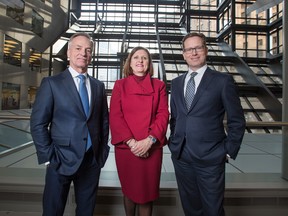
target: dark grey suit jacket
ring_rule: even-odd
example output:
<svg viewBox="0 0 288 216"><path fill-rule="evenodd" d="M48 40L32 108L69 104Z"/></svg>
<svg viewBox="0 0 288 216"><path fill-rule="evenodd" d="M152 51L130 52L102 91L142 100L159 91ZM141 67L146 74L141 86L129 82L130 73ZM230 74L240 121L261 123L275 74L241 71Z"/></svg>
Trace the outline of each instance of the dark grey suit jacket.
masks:
<svg viewBox="0 0 288 216"><path fill-rule="evenodd" d="M215 164L222 163L226 158L226 154L230 154L231 158L235 159L239 150L245 130L245 119L236 87L232 76L212 70L209 67L205 72L200 83L189 111L186 109L183 86L186 74L172 80L171 91L171 118L170 123L171 135L169 141L169 147L174 158L179 158L184 147L187 149L191 156L191 161L207 164ZM227 131L225 131L223 121L225 115L227 119Z"/></svg>
<svg viewBox="0 0 288 216"><path fill-rule="evenodd" d="M37 92L36 99L32 109L31 120L30 124L32 137L37 151L38 160L39 164L50 161L50 166L55 167L60 174L66 175L70 175L76 172L81 163L85 153L88 130L90 131L95 158L99 167L103 167L109 152L108 140L109 132L109 124L107 100L104 84L90 76L91 94L90 112L87 118L82 107L81 100L72 77L68 69L67 69L60 74L42 79L41 85Z"/></svg>

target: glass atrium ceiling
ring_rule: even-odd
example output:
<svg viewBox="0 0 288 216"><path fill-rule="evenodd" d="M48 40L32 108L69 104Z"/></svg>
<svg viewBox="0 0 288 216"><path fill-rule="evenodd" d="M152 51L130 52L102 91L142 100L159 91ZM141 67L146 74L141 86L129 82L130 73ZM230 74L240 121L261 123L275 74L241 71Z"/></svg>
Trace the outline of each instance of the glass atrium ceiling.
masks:
<svg viewBox="0 0 288 216"><path fill-rule="evenodd" d="M187 32L200 31L207 36L209 50L207 64L212 68L222 72L232 74L239 89L242 105L244 109L247 122L281 122L282 96L282 67L281 63L282 57L282 3L274 6L269 9L259 13L255 11L247 13L249 7L254 4L256 0L240 0L236 1L228 0L155 0L82 0L80 8L71 9L71 27L61 39L65 48L72 33L83 31L92 35L95 45L95 53L92 64L89 69L89 73L105 83L109 96L116 80L122 78L122 69L125 59L132 48L139 45L148 48L152 56L156 73L155 76L167 83L167 91L169 92L171 80L187 71L187 66L182 56L181 40ZM281 133L281 126L266 126L258 125L248 126L246 131L252 133ZM53 48L55 56L54 61L60 56L58 52L59 41ZM61 61L67 64L65 53Z"/></svg>

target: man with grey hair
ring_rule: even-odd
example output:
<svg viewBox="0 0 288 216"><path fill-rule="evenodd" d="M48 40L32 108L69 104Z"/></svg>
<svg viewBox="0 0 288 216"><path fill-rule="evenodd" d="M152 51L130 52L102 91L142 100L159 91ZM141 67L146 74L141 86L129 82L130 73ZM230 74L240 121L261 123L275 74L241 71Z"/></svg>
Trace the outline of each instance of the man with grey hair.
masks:
<svg viewBox="0 0 288 216"><path fill-rule="evenodd" d="M31 132L36 149L39 164L46 163L46 172L45 187L43 197L43 216L58 216L63 215L71 183L73 182L75 194L76 208L76 216L92 216L94 211L99 180L100 172L106 161L109 151L108 141L109 129L109 125L107 99L104 84L98 80L88 75L87 70L92 58L93 43L89 35L85 33L76 33L70 39L68 46L67 55L69 59L69 67L58 75L47 77L43 79L37 93L31 116Z"/></svg>

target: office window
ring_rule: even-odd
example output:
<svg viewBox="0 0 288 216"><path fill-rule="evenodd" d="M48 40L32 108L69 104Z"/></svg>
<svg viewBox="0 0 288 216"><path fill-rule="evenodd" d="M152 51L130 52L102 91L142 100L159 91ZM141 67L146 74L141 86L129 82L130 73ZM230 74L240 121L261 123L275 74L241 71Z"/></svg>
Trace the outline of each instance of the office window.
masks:
<svg viewBox="0 0 288 216"><path fill-rule="evenodd" d="M2 110L6 110L19 109L20 101L20 84L16 84L3 82L2 85L2 107L1 105Z"/></svg>
<svg viewBox="0 0 288 216"><path fill-rule="evenodd" d="M23 0L20 0L16 2L9 1L9 3L7 3L6 15L10 17L19 23L23 25L24 17L24 10L25 4Z"/></svg>
<svg viewBox="0 0 288 216"><path fill-rule="evenodd" d="M31 30L36 34L41 37L43 33L44 22L44 18L38 14L35 10L32 10L32 19Z"/></svg>
<svg viewBox="0 0 288 216"><path fill-rule="evenodd" d="M16 66L20 67L21 66L22 52L22 43L19 41L7 35L5 35L4 48L4 53L3 58L4 56L3 62L6 63Z"/></svg>
<svg viewBox="0 0 288 216"><path fill-rule="evenodd" d="M41 66L41 60L42 56L41 52L38 51L32 48L30 48L29 65L29 66L32 72L33 71L40 72Z"/></svg>

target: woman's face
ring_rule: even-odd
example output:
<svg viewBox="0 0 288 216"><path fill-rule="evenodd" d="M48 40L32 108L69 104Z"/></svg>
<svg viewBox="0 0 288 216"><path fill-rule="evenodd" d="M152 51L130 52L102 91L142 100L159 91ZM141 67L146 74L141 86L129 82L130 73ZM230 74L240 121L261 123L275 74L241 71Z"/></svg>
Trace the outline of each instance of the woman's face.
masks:
<svg viewBox="0 0 288 216"><path fill-rule="evenodd" d="M149 61L149 57L146 51L144 50L138 50L133 54L131 58L130 67L132 68L133 74L137 75L138 76L143 76L147 73L148 67L150 63Z"/></svg>

